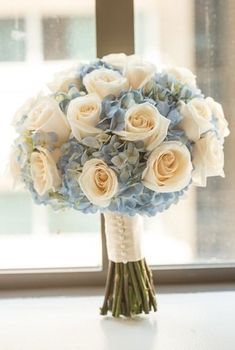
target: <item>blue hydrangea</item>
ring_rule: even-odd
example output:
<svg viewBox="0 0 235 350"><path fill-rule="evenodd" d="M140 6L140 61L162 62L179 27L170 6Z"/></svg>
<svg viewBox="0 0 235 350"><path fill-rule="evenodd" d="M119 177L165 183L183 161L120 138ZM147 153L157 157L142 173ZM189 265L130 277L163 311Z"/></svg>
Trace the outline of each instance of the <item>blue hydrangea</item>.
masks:
<svg viewBox="0 0 235 350"><path fill-rule="evenodd" d="M141 182L141 178L146 162L145 158L147 153L143 151L143 142L135 143L120 141L117 136L112 136L108 143L103 144L98 151L83 145L73 138L61 147L62 155L58 164L62 177L62 186L58 193L56 194L58 198L63 198L64 205L86 213L96 213L100 208L92 204L86 197L79 186L78 178L84 164L88 159L97 158L104 160L110 167L114 169L117 175L119 184L119 189L109 206L101 211L117 211L132 216L138 213L150 216L167 209L172 203L176 203L184 191L180 191L172 193L157 193L146 188ZM42 202L48 201L51 204L56 197L51 194L50 198L43 198ZM38 201L37 195L35 198Z"/></svg>
<svg viewBox="0 0 235 350"><path fill-rule="evenodd" d="M203 97L202 93L198 88L194 88L187 85L183 84L178 81L172 76L164 72L162 73L157 73L154 78L149 83L145 85L143 89L145 94L146 93L151 96L155 100L166 100L170 103L175 102L182 100L186 102L196 97Z"/></svg>

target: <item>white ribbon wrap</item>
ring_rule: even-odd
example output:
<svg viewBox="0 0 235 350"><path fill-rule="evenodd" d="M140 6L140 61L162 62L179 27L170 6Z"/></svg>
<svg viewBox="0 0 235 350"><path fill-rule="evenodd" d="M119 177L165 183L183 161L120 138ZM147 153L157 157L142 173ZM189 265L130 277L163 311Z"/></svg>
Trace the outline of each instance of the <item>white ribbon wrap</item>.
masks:
<svg viewBox="0 0 235 350"><path fill-rule="evenodd" d="M105 229L107 245L108 258L112 261L118 263L122 262L123 263L138 261L144 258L142 248L142 218L138 215L131 217L114 213L108 212L104 214L105 220Z"/></svg>

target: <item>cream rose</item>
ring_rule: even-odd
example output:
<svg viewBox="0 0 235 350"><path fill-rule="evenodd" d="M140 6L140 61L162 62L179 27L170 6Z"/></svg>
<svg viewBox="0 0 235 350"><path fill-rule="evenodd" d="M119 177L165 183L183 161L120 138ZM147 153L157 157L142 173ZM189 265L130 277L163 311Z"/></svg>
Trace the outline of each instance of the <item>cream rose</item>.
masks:
<svg viewBox="0 0 235 350"><path fill-rule="evenodd" d="M125 68L127 62L128 56L126 54L122 53L118 53L116 54L111 54L104 56L103 56L102 60L107 63L112 65L114 67L122 70L123 69Z"/></svg>
<svg viewBox="0 0 235 350"><path fill-rule="evenodd" d="M118 188L118 184L117 177L114 171L110 168L109 168L105 162L99 159L91 159L84 164L82 172L79 178L79 184L82 190L86 196L93 204L101 207L105 207L109 206L111 199L116 193Z"/></svg>
<svg viewBox="0 0 235 350"><path fill-rule="evenodd" d="M96 94L90 94L78 97L72 100L69 105L67 112L68 121L71 127L73 136L80 142L84 137L89 136L95 136L101 133L102 131L101 129L94 127L98 124L101 111L101 101Z"/></svg>
<svg viewBox="0 0 235 350"><path fill-rule="evenodd" d="M15 127L17 127L17 123L20 121L23 116L27 115L30 110L32 109L35 104L37 100L36 98L32 97L28 99L27 99L25 103L17 110L13 118L12 125ZM40 97L41 96L37 97L40 98Z"/></svg>
<svg viewBox="0 0 235 350"><path fill-rule="evenodd" d="M212 113L205 99L201 98L194 98L186 104L183 102L181 102L180 107L180 112L183 118L179 124L179 128L183 129L189 139L195 142L199 139L202 134L213 128L211 121L212 121Z"/></svg>
<svg viewBox="0 0 235 350"><path fill-rule="evenodd" d="M33 182L34 187L37 193L41 196L50 190L54 191L59 187L61 183L61 179L58 170L56 166L56 161L58 158L58 152L51 153L47 150L39 146L37 149L32 152L30 160L31 168L31 174Z"/></svg>
<svg viewBox="0 0 235 350"><path fill-rule="evenodd" d="M221 143L217 138L214 132L208 132L204 137L199 140L194 144L192 152L192 156L194 168L192 175L193 183L198 186L206 186L207 181L207 177L214 176L220 176L224 177L224 156L223 147Z"/></svg>
<svg viewBox="0 0 235 350"><path fill-rule="evenodd" d="M89 73L84 76L83 81L88 93L94 93L98 94L101 99L102 99L108 95L112 94L113 95L118 96L122 90L128 89L128 83L126 77L122 76L119 72L104 68L99 68L101 69L96 69Z"/></svg>
<svg viewBox="0 0 235 350"><path fill-rule="evenodd" d="M169 67L164 70L164 71L170 75L174 76L176 80L183 84L186 84L191 87L196 87L196 77L189 69L182 67Z"/></svg>
<svg viewBox="0 0 235 350"><path fill-rule="evenodd" d="M59 72L54 75L54 77L53 81L47 84L48 88L53 92L62 92L67 93L69 88L70 83L71 84L74 84L79 90L80 86L79 80L76 74L76 72L78 68L78 66L65 70L60 72Z"/></svg>
<svg viewBox="0 0 235 350"><path fill-rule="evenodd" d="M222 106L212 98L207 96L206 101L208 105L211 110L212 114L216 121L216 124L219 136L222 140L223 141L224 141L224 137L227 137L228 136L230 132L228 128L228 123L226 119L225 118Z"/></svg>
<svg viewBox="0 0 235 350"><path fill-rule="evenodd" d="M65 116L61 110L57 102L53 98L49 97L39 97L35 102L33 106L27 114L27 119L25 120L24 127L29 130L36 131L49 132L53 132L57 134L58 140L58 144L65 142L69 137L71 131L69 125Z"/></svg>
<svg viewBox="0 0 235 350"><path fill-rule="evenodd" d="M139 89L145 85L152 77L156 71L156 67L151 63L145 61L140 58L135 57L137 56L133 56L128 59L124 73L127 78L128 81L131 88L135 89Z"/></svg>
<svg viewBox="0 0 235 350"><path fill-rule="evenodd" d="M153 149L165 139L170 122L171 121L160 114L156 107L149 103L145 103L141 104L137 104L128 109L125 115L125 131L115 132L115 133L125 140L132 141L144 141L145 146L148 151Z"/></svg>
<svg viewBox="0 0 235 350"><path fill-rule="evenodd" d="M192 166L190 153L186 146L181 143L177 141L170 141L168 142L164 142L153 151L150 155L147 162L147 166L143 173L142 177L142 181L144 186L154 191L163 193L166 192L172 192L181 190L186 187L189 183L191 179Z"/></svg>

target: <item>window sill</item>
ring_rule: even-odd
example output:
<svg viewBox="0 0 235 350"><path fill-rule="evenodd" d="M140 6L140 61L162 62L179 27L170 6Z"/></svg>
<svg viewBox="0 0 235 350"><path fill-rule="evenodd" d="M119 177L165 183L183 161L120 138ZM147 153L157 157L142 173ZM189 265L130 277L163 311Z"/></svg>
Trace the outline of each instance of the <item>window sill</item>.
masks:
<svg viewBox="0 0 235 350"><path fill-rule="evenodd" d="M159 311L155 314L138 317L132 320L124 319L115 320L110 317L102 317L97 313L102 301L102 289L78 289L21 291L4 292L0 292L0 338L1 348L13 350L21 348L25 350L73 350L77 349L84 350L100 349L98 350L141 350L162 349L166 350L199 349L234 349L235 337L234 329L235 317L235 284L225 285L201 285L187 287L183 286L165 287L159 287L158 296Z"/></svg>
<svg viewBox="0 0 235 350"><path fill-rule="evenodd" d="M0 290L35 289L47 288L80 287L99 287L104 287L107 275L107 257L103 262L104 269L100 267L86 268L73 268L39 269L34 269L0 270ZM182 265L168 265L151 267L152 269L154 281L158 285L173 284L177 285L182 284L196 284L233 283L235 280L235 266L234 262L229 264L204 264Z"/></svg>

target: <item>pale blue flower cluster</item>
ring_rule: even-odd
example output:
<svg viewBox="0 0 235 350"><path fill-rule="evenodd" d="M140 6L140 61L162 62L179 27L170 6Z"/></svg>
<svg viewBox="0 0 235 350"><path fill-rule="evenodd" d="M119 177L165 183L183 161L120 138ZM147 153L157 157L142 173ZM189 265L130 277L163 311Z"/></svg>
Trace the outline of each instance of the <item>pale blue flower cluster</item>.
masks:
<svg viewBox="0 0 235 350"><path fill-rule="evenodd" d="M112 136L108 143L103 144L98 151L94 148L78 143L76 139L70 139L69 142L63 145L62 150L63 155L60 159L58 166L61 172L63 180L63 185L59 193L63 196L66 206L70 206L85 213L94 213L101 208L91 204L78 185L77 179L79 171L84 165L87 160L94 158L98 158L103 160L113 169L117 175L119 184L119 189L117 194L111 201L110 205L102 211L116 211L133 216L137 213L151 216L168 208L172 203L176 203L185 190L171 193L156 193L143 186L141 182L141 176L146 164L147 153L143 151L143 144L140 142L123 142L116 136Z"/></svg>
<svg viewBox="0 0 235 350"><path fill-rule="evenodd" d="M98 122L95 126L104 137L99 137L99 134L90 135L83 137L79 140L71 133L70 138L61 144L58 144L58 136L54 131L46 132L39 130L27 130L22 126L27 118L27 113L23 115L18 123L18 131L20 135L15 143L18 152L17 161L20 167L22 181L31 193L36 203L52 205L55 209L71 207L84 213L111 211L130 215L141 214L151 216L163 211L170 207L170 205L177 202L187 189L189 184L180 190L173 192L157 192L146 187L142 181L142 176L149 158L151 151L146 149L144 141L133 141L120 137L118 133L125 131L125 114L133 106L147 103L155 107L161 115L168 119L170 123L164 141L179 141L191 152L193 142L187 137L185 131L177 126L182 120L179 105L182 100L185 104L194 98L204 98L197 88L182 83L166 72L161 73L155 73L147 83L140 87L134 89L130 87L121 91L118 95L106 95L101 102L101 109ZM115 194L111 199L108 206L101 207L91 202L79 184L79 178L85 163L92 159L101 159L116 175L118 183L118 188ZM61 185L55 189L51 188L41 195L36 191L32 176L31 165L31 155L34 150L40 149L42 147L51 153L58 148L60 155L56 162L57 170L61 178ZM117 68L99 59L89 64L85 64L78 67L75 73L76 81L71 82L67 91L58 91L51 96L58 104L61 111L66 115L71 101L88 93L83 81L84 77L95 70L104 68L122 74L122 69Z"/></svg>

